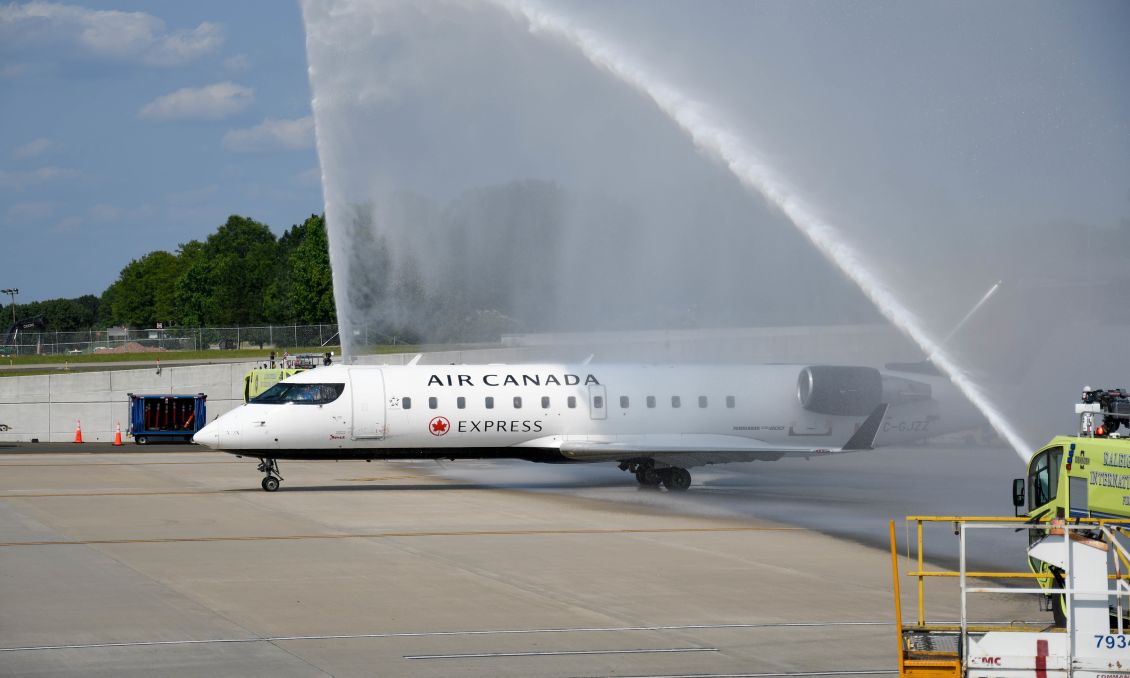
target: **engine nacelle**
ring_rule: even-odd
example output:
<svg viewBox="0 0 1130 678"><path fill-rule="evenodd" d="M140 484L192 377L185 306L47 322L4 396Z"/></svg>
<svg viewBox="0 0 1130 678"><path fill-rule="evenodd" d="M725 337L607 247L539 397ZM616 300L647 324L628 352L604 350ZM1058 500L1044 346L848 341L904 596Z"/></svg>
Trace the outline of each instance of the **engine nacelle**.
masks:
<svg viewBox="0 0 1130 678"><path fill-rule="evenodd" d="M867 416L882 402L883 390L882 376L877 369L868 367L820 365L804 367L798 376L798 400L805 409L819 414L849 416Z"/></svg>

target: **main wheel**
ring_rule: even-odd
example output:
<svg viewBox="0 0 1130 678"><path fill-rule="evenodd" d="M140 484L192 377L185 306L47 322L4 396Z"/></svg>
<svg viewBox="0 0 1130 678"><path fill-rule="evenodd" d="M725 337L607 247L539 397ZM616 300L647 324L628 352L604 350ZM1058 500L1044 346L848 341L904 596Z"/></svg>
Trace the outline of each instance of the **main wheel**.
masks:
<svg viewBox="0 0 1130 678"><path fill-rule="evenodd" d="M660 484L661 480L659 473L653 467L641 467L635 474L638 483L644 487L656 487Z"/></svg>
<svg viewBox="0 0 1130 678"><path fill-rule="evenodd" d="M278 479L273 476L268 476L263 479L262 484L262 489L268 492L273 492L278 490L280 484Z"/></svg>
<svg viewBox="0 0 1130 678"><path fill-rule="evenodd" d="M670 468L663 476L663 485L670 491L685 491L691 486L691 474L686 469L680 468Z"/></svg>
<svg viewBox="0 0 1130 678"><path fill-rule="evenodd" d="M140 445L144 445L148 443L148 440L146 436L139 436L135 437L135 443Z"/></svg>

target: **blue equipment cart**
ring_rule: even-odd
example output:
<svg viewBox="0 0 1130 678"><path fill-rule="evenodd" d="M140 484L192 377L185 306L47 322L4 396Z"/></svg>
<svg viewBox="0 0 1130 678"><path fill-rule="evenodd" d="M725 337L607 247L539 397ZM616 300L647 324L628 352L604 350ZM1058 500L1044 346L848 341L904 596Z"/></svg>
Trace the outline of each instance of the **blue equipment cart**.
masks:
<svg viewBox="0 0 1130 678"><path fill-rule="evenodd" d="M191 395L168 394L150 395L138 395L128 394L130 401L130 417L129 434L133 436L135 443L140 444L164 440L170 442L191 440L192 436L206 424L206 395L202 393Z"/></svg>

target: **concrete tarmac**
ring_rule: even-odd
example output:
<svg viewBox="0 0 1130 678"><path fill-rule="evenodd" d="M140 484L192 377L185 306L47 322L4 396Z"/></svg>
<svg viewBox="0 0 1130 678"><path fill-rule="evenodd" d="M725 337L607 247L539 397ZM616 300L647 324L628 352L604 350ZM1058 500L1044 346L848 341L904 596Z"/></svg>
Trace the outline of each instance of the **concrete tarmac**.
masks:
<svg viewBox="0 0 1130 678"><path fill-rule="evenodd" d="M142 452L91 454L0 454L0 675L477 676L593 676L880 675L894 672L895 651L889 553L799 527L749 516L700 515L686 509L686 496L650 491L648 502L634 503L589 496L591 479L563 476L543 482L486 483L448 477L451 467L417 463L295 462L283 464L283 491L264 493L253 461L210 452L181 452L151 447ZM1032 597L990 596L975 602L981 619L1041 619ZM931 618L956 620L959 598L939 581L928 592ZM904 590L908 612L914 609L912 592Z"/></svg>

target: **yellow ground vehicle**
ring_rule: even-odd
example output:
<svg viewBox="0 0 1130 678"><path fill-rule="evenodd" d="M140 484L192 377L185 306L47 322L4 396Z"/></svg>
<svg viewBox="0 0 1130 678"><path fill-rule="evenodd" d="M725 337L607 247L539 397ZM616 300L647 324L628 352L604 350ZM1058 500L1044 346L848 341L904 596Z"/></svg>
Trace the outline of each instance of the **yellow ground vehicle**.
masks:
<svg viewBox="0 0 1130 678"><path fill-rule="evenodd" d="M276 360L275 353L271 352L269 363L252 369L245 374L244 383L243 399L245 403L262 393L284 379L307 369L312 369L320 364L329 365L332 361L332 353L318 354L300 354L293 356L285 353L281 360Z"/></svg>
<svg viewBox="0 0 1130 678"><path fill-rule="evenodd" d="M1075 406L1079 418L1079 430L1076 436L1056 436L1033 456L1028 465L1027 477L1013 480L1013 502L1018 515L1026 514L1031 523L1060 519L1130 519L1130 438L1118 434L1130 435L1130 393L1121 389L1097 390L1088 388L1083 391L1082 402ZM1044 563L1029 560L1034 573L1048 575L1037 579L1045 589L1062 588L1062 574ZM1052 607L1058 622L1062 614L1059 604Z"/></svg>

